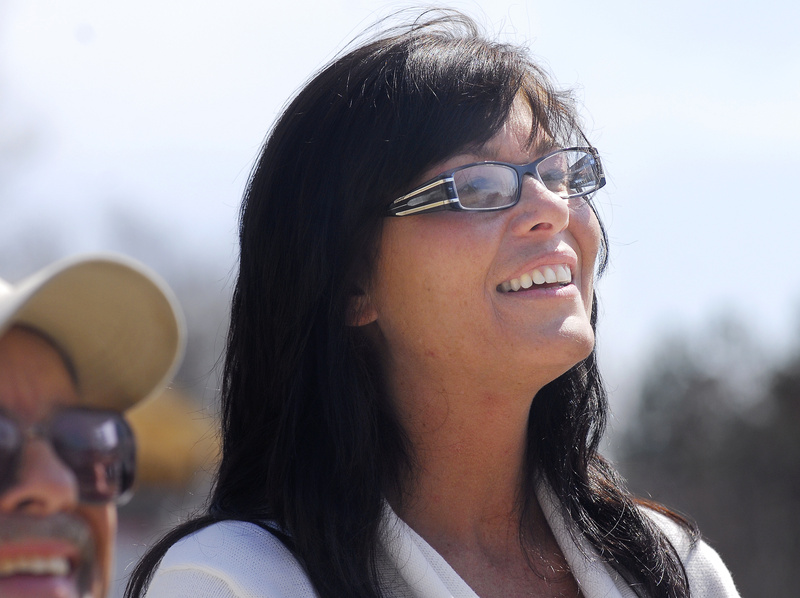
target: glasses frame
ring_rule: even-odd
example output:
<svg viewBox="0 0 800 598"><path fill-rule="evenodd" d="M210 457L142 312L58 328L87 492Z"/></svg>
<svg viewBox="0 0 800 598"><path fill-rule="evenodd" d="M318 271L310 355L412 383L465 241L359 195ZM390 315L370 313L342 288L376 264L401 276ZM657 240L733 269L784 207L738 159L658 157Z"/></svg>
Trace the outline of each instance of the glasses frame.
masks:
<svg viewBox="0 0 800 598"><path fill-rule="evenodd" d="M387 215L395 217L445 210L480 212L504 210L516 205L520 199L524 175L530 175L546 186L538 171L538 165L552 156L569 151L582 151L591 155L594 159L598 174L598 183L593 189L579 193L567 195L561 199L569 199L588 196L603 187L606 183L603 167L597 149L591 146L562 148L549 153L528 164L520 165L497 161L485 161L466 164L445 171L406 194L396 199L390 204ZM454 173L470 167L493 164L500 165L513 169L517 176L517 191L513 202L507 205L483 208L474 208L463 206L459 200L454 178ZM448 197L442 200L436 195L443 190ZM417 199L427 194L432 196L427 199Z"/></svg>
<svg viewBox="0 0 800 598"><path fill-rule="evenodd" d="M136 446L134 433L130 425L119 411L79 406L61 408L45 420L30 426L24 426L5 410L0 409L0 418L8 422L15 433L15 445L8 454L7 471L0 471L0 495L13 486L18 475L25 442L33 438L41 439L47 441L63 464L75 475L79 483L80 502L92 504L106 504L111 503L124 504L131 497L136 467ZM58 438L52 431L61 416L85 413L95 416L107 417L107 421L113 421L119 438L119 443L114 450L118 457L115 463L120 468L118 477L119 483L114 494L100 499L93 495L80 484L82 472L75 469L60 448ZM97 463L86 462L92 466Z"/></svg>

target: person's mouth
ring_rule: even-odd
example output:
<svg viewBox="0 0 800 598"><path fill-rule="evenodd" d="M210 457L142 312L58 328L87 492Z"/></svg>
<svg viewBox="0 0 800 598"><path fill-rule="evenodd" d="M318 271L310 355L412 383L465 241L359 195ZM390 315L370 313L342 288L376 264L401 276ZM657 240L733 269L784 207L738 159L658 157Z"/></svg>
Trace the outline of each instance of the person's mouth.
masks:
<svg viewBox="0 0 800 598"><path fill-rule="evenodd" d="M69 558L63 556L59 557L48 557L41 556L34 557L0 560L0 579L19 575L30 576L65 576L69 575L73 568Z"/></svg>
<svg viewBox="0 0 800 598"><path fill-rule="evenodd" d="M41 597L52 596L86 596L92 584L95 565L95 550L91 532L87 524L81 519L64 514L59 514L51 517L0 516L0 595Z"/></svg>
<svg viewBox="0 0 800 598"><path fill-rule="evenodd" d="M56 556L54 555L46 556L47 552L55 550L55 546L37 543L26 543L3 547L4 556L0 560L0 596L40 598L77 598L87 596L86 592L87 588L76 573L76 560L65 555ZM9 557L9 547L25 554ZM67 546L61 547L66 550Z"/></svg>
<svg viewBox="0 0 800 598"><path fill-rule="evenodd" d="M57 556L47 554L57 549L54 545L38 542L7 545L2 547L3 556L0 560L0 596L40 598L77 598L87 596L87 586L81 576L77 574L77 559L62 554ZM64 552L75 548L62 545L60 550ZM17 556L9 555L12 550L18 552Z"/></svg>
<svg viewBox="0 0 800 598"><path fill-rule="evenodd" d="M541 266L523 274L519 277L502 282L497 288L501 293L511 293L532 288L547 288L567 285L572 282L572 272L571 267L567 264L555 264L553 265Z"/></svg>

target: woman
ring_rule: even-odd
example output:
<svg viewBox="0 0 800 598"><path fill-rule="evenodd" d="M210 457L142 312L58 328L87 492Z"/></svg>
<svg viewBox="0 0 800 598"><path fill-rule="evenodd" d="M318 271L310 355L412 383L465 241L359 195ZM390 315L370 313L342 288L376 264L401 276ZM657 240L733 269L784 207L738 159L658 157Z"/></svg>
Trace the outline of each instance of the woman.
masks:
<svg viewBox="0 0 800 598"><path fill-rule="evenodd" d="M718 596L736 596L729 574L687 522L661 508L637 504L597 451L607 409L594 355L595 307L593 281L605 261L605 236L589 199L604 183L599 157L582 134L568 97L553 90L543 72L520 49L484 40L465 16L446 12L429 21L394 30L334 60L301 90L274 127L252 176L242 211L240 269L234 296L222 401L223 454L208 512L169 533L140 563L129 582L128 596L141 596L152 577L148 596L634 596Z"/></svg>

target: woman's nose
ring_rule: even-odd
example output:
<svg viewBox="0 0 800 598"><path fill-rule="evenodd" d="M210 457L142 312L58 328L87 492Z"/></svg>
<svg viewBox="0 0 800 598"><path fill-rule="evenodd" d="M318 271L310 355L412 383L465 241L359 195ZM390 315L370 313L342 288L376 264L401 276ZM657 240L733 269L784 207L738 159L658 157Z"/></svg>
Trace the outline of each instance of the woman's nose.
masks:
<svg viewBox="0 0 800 598"><path fill-rule="evenodd" d="M522 234L533 232L556 234L567 228L569 224L570 212L569 200L562 198L555 193L547 189L541 182L527 174L523 179L520 198L518 204L512 208L514 212L513 228L515 232Z"/></svg>
<svg viewBox="0 0 800 598"><path fill-rule="evenodd" d="M79 499L78 483L74 474L58 456L49 443L40 439L31 439L25 445L14 484L0 495L0 512L7 514L24 514L38 516L44 516L72 510L77 506Z"/></svg>

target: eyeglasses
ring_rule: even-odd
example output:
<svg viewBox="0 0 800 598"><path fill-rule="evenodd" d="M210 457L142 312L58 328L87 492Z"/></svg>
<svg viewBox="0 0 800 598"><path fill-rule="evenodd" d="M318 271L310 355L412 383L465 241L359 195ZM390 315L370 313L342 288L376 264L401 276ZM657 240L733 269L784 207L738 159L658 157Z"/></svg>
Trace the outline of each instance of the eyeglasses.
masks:
<svg viewBox="0 0 800 598"><path fill-rule="evenodd" d="M7 414L0 412L0 495L12 487L18 477L24 443L28 437L38 437L48 440L59 457L74 473L78 482L80 501L91 503L122 502L132 486L135 468L135 440L131 428L119 412L92 408L72 407L59 410L49 419L29 428L24 428Z"/></svg>
<svg viewBox="0 0 800 598"><path fill-rule="evenodd" d="M444 172L407 194L394 200L389 207L388 216L401 216L443 210L482 211L502 210L513 206L519 201L524 174L531 175L549 190L564 199L569 199L587 196L604 186L606 181L597 150L592 147L575 147L557 150L526 165L521 165L492 161L467 164Z"/></svg>

